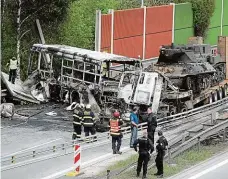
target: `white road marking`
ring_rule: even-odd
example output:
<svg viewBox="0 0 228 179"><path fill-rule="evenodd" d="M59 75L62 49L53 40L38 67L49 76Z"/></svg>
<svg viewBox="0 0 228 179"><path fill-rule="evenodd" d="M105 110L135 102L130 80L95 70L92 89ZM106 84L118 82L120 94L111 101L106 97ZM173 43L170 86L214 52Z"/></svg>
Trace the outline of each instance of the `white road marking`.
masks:
<svg viewBox="0 0 228 179"><path fill-rule="evenodd" d="M2 158L11 157L13 155L17 154L30 150L44 145L55 142L56 141L60 140L63 138L59 138L45 143L43 143L38 145L28 148L15 152L4 156L2 156Z"/></svg>
<svg viewBox="0 0 228 179"><path fill-rule="evenodd" d="M59 172L57 172L53 174L43 178L41 179L52 179L57 178L61 176L62 176L68 172L69 172L75 169L75 167L71 167L69 168L68 168ZM107 158L110 156L114 156L113 155L112 153L107 153L109 154L106 154L91 160L87 162L83 162L82 165L84 167L85 167L92 164L93 163L102 159ZM121 150L122 152L130 148L128 147L123 147Z"/></svg>
<svg viewBox="0 0 228 179"><path fill-rule="evenodd" d="M228 159L227 159L223 161L205 170L187 179L196 179L214 170L228 163Z"/></svg>

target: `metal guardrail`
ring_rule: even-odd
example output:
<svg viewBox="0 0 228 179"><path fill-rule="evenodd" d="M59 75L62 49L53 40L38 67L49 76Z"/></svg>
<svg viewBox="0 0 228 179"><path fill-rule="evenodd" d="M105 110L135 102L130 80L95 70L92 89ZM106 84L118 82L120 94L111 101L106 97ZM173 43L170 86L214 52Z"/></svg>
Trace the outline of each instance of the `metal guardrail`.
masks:
<svg viewBox="0 0 228 179"><path fill-rule="evenodd" d="M225 120L225 121L218 124L198 134L192 138L183 143L174 150L170 152L173 158L174 157L175 157L181 153L192 147L196 145L200 142L205 140L208 137L222 130L225 131L226 131L226 128L228 128L228 119Z"/></svg>
<svg viewBox="0 0 228 179"><path fill-rule="evenodd" d="M178 114L160 119L158 119L158 125L163 127L165 126L166 127L171 124L171 127L173 122L188 121L188 119L194 115L198 115L194 116L194 120L205 116L210 115L212 110L219 110L224 108L223 104L226 104L228 100L228 97L214 103L203 106L180 114ZM47 155L51 153L58 153L56 152L64 153L65 155L69 154L66 149L71 149L77 141L73 141L67 143L59 144L48 147L44 149L40 149L22 153L15 155L3 157L1 157L2 165L11 165L16 163L17 161L24 160L32 159L40 157L44 155ZM83 146L83 150L94 147L94 145L96 146L103 145L109 142L109 136L110 138L109 132L103 132L102 135L96 138L95 139L96 135L90 136L81 139L84 141L78 142L82 145L83 144L89 144L88 140L90 140L90 142L97 141L103 141L101 142L92 143L92 145L88 145L84 147ZM146 122L138 125L138 130L140 131L148 127ZM122 128L123 134L127 134L131 132L131 127L124 127L126 128Z"/></svg>
<svg viewBox="0 0 228 179"><path fill-rule="evenodd" d="M165 156L165 159L169 159L168 160L169 163L172 157L173 158L182 153L188 149L198 144L198 149L199 147L201 142L208 138L209 137L221 131L223 131L223 139L224 141L226 136L228 125L228 118L223 120L226 120L214 126L209 128L204 131L185 141L185 138L189 136L189 133L187 132L183 133L183 134L169 140L169 147L168 151ZM122 169L120 170L122 171L109 171L108 174L109 177L118 175L128 170L137 165L137 161L130 164L126 167ZM212 117L212 121L215 120L219 120L218 118L214 119L213 112L211 112L211 114L206 116L210 116ZM148 170L156 164L153 162L148 166ZM181 144L177 147L175 147L176 145L180 143L181 141ZM154 159L156 155L157 154L153 154ZM107 177L102 177L102 179L104 179ZM170 149L173 148L173 150Z"/></svg>

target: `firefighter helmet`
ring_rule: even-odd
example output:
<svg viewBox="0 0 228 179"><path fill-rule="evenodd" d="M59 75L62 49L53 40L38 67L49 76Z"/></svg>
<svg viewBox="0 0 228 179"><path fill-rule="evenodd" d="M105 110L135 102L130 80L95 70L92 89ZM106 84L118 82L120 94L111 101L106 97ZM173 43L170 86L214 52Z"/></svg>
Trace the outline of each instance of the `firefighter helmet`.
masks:
<svg viewBox="0 0 228 179"><path fill-rule="evenodd" d="M86 109L91 109L91 105L89 104L87 104L86 107Z"/></svg>
<svg viewBox="0 0 228 179"><path fill-rule="evenodd" d="M117 111L116 110L113 114L113 115L115 118L119 118L120 117L120 113Z"/></svg>

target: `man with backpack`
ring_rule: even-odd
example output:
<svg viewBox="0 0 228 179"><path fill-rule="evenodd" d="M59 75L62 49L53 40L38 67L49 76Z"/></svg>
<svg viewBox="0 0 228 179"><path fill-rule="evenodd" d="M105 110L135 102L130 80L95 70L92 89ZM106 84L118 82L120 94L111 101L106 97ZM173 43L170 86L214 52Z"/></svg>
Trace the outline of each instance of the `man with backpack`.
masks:
<svg viewBox="0 0 228 179"><path fill-rule="evenodd" d="M168 145L168 141L166 139L163 135L163 133L160 129L158 132L158 134L159 138L156 143L157 143L156 150L157 151L157 155L155 160L157 169L157 173L153 174L155 175L159 178L163 178L163 161L165 154L165 150L167 150Z"/></svg>

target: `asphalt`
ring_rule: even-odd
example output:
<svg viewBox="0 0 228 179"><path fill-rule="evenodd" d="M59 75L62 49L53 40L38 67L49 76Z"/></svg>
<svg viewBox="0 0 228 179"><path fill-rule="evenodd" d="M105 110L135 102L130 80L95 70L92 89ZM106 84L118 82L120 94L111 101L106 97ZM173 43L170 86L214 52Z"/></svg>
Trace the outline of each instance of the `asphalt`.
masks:
<svg viewBox="0 0 228 179"><path fill-rule="evenodd" d="M31 152L34 150L40 149L71 141L72 131L72 117L68 118L72 112L64 112L64 106L58 106L54 108L50 105L46 105L41 109L34 109L38 106L33 106L23 113L35 114L36 112L40 112L40 113L27 120L27 118L16 117L11 122L7 119L2 119L1 132L1 157L14 155L16 156L22 152L27 151ZM8 170L2 170L1 175L2 179L15 179L15 175L17 179L32 179L49 178L47 177L57 173L63 173L57 177L62 177L65 173L63 171L72 167L73 161L73 154L63 156L54 158L37 162ZM111 146L111 139L106 139L107 142L102 145L96 146L96 144L86 144L81 148L84 148L82 152L82 163L83 171L89 176L94 175L95 177L97 171L100 171L117 160L108 160L113 158ZM172 136L169 132L165 134L169 137L174 137L179 135L191 125L193 126L197 124L197 120L193 123L183 125L172 130ZM122 149L127 150L129 149L129 139L124 136L122 144ZM44 115L45 113L54 111L58 114L56 117ZM45 156L45 157L52 156L63 153L59 151ZM92 145L91 147L87 148L88 145ZM96 171L93 170L96 165ZM103 134L97 133L98 136ZM20 111L21 114L24 111ZM73 151L71 148L69 151ZM124 156L119 157L123 158Z"/></svg>
<svg viewBox="0 0 228 179"><path fill-rule="evenodd" d="M226 151L213 157L197 165L192 167L189 169L185 170L182 172L172 177L167 178L170 179L212 179L227 179L228 177L228 151Z"/></svg>

